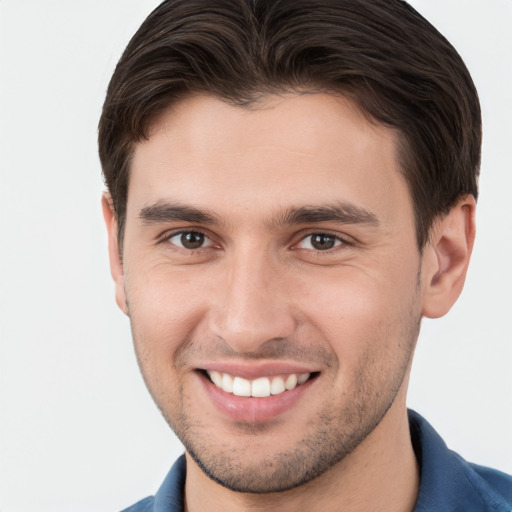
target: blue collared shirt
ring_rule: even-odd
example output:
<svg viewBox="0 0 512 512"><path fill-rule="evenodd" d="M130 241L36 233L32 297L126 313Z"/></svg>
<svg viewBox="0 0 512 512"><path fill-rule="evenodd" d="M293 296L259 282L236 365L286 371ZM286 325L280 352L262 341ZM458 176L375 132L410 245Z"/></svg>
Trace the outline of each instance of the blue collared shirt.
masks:
<svg viewBox="0 0 512 512"><path fill-rule="evenodd" d="M469 463L448 448L441 438L425 419L413 411L409 411L411 438L421 473L419 493L414 512L512 512L512 477L496 470ZM182 512L186 467L185 457L181 456L175 463L155 496L146 498L122 512Z"/></svg>

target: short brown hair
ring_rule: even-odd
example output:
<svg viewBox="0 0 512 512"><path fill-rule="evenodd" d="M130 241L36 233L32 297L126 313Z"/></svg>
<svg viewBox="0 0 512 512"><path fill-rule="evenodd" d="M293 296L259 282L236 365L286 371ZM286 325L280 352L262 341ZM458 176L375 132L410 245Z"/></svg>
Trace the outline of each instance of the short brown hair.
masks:
<svg viewBox="0 0 512 512"><path fill-rule="evenodd" d="M251 105L264 94L294 91L325 91L351 98L371 120L397 129L401 135L399 153L400 165L410 190L414 207L418 248L423 248L435 217L449 211L461 197L471 194L477 198L481 140L481 115L477 93L469 73L460 56L447 40L406 2L399 0L167 0L151 13L128 44L111 79L99 125L99 152L105 180L113 201L121 247L124 227L131 157L135 143L147 138L148 127L155 117L174 102L193 92L208 93L241 107Z"/></svg>

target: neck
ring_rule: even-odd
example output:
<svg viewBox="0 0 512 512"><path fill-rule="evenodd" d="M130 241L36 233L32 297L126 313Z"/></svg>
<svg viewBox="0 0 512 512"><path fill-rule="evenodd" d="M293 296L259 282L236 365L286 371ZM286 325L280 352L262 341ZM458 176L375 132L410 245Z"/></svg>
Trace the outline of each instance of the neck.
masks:
<svg viewBox="0 0 512 512"><path fill-rule="evenodd" d="M419 484L419 470L411 442L406 407L396 400L381 422L367 438L350 454L324 474L310 482L294 489L278 493L262 494L247 494L233 492L210 480L187 453L187 473L185 491L185 512L198 512L204 510L215 512L226 512L275 511L284 512L301 510L331 512L338 512L346 510L353 512L364 512L382 510L393 512L412 512L416 500Z"/></svg>

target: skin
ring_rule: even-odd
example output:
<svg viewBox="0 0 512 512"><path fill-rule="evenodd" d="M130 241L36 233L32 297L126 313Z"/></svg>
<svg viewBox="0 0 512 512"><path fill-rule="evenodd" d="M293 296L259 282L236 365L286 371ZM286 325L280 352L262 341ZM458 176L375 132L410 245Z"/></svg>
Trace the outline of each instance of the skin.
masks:
<svg viewBox="0 0 512 512"><path fill-rule="evenodd" d="M409 435L405 401L411 362L422 316L436 317L446 314L462 289L474 237L474 198L464 198L433 226L430 242L420 254L416 242L411 198L396 159L397 131L370 123L348 100L323 94L269 96L254 110L231 106L211 96L195 95L171 107L153 123L148 140L136 145L131 169L122 262L117 244L115 217L107 194L102 202L109 233L110 255L118 305L130 318L139 365L154 400L187 449L186 510L345 510L413 510L420 478ZM266 363L291 363L318 372L295 403L283 413L267 421L235 421L219 411L205 390L206 379L199 370L226 363L255 368ZM317 221L304 216L291 223L289 213L305 207L332 208L341 205L355 216ZM208 212L209 218L183 220L164 214L177 205ZM204 238L197 250L180 246L182 232L202 233ZM312 245L312 234L328 234L335 246L320 250Z"/></svg>

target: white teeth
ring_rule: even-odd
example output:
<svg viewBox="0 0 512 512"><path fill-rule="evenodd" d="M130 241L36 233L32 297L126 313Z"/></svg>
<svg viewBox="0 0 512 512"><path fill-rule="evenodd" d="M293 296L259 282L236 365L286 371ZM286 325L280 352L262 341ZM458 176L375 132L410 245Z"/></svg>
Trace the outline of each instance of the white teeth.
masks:
<svg viewBox="0 0 512 512"><path fill-rule="evenodd" d="M298 385L302 384L309 378L310 374L309 373L305 373L303 374L302 374L298 377L297 382Z"/></svg>
<svg viewBox="0 0 512 512"><path fill-rule="evenodd" d="M251 396L256 397L266 397L270 396L271 392L271 386L270 381L267 377L263 377L252 381L252 391Z"/></svg>
<svg viewBox="0 0 512 512"><path fill-rule="evenodd" d="M286 390L293 390L297 385L297 378L296 374L290 374L286 380L285 384Z"/></svg>
<svg viewBox="0 0 512 512"><path fill-rule="evenodd" d="M233 386L232 390L233 394L237 396L241 396L250 397L251 395L251 381L247 380L240 377L235 377L233 381Z"/></svg>
<svg viewBox="0 0 512 512"><path fill-rule="evenodd" d="M251 381L241 377L234 377L226 373L222 373L217 371L207 371L210 378L215 385L217 387L228 393L232 393L237 396L262 398L280 394L284 392L293 390L297 385L301 385L309 379L311 373L295 374L289 374L285 380L282 376L268 377L261 377Z"/></svg>
<svg viewBox="0 0 512 512"><path fill-rule="evenodd" d="M284 381L282 377L276 377L272 380L271 389L271 394L274 395L280 394L286 390Z"/></svg>
<svg viewBox="0 0 512 512"><path fill-rule="evenodd" d="M220 388L222 387L222 382L223 380L222 375L220 372L214 371L208 372L211 379L216 386Z"/></svg>
<svg viewBox="0 0 512 512"><path fill-rule="evenodd" d="M233 391L233 378L228 374L224 373L222 376L222 388L225 392L232 393Z"/></svg>

